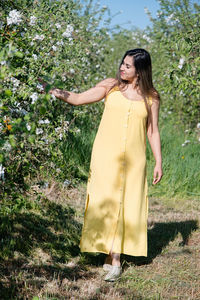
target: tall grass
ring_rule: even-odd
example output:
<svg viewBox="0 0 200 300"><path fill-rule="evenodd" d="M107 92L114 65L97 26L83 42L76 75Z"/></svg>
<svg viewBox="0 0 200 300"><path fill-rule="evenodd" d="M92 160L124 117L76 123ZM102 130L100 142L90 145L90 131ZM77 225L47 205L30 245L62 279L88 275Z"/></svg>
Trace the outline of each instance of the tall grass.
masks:
<svg viewBox="0 0 200 300"><path fill-rule="evenodd" d="M147 144L147 168L149 188L149 195L154 197L177 198L200 198L200 193L199 187L200 177L199 173L200 167L200 159L199 161L200 146L195 133L186 133L183 128L178 127L173 120L175 120L175 117L171 118L170 117L163 118L161 113L160 129L162 149L163 165L163 177L160 183L155 186L152 186L153 172L155 161L152 152L148 143ZM67 142L61 147L64 152L65 161L66 165L64 167L71 176L75 177L82 181L87 181L89 167L93 142L97 131L99 119L96 127L92 128L89 124L89 122L82 125L80 134L77 136L71 135ZM191 140L183 146L185 140Z"/></svg>
<svg viewBox="0 0 200 300"><path fill-rule="evenodd" d="M149 192L150 196L170 198L191 198L200 199L200 191L199 187L200 177L200 162L199 158L200 148L196 133L191 133L185 132L183 128L178 127L171 119L165 119L161 121L160 131L161 137L163 163L163 177L160 183L155 186L151 185L153 175L154 159L149 144L147 148L148 168L148 172ZM184 144L185 140L189 140L189 142Z"/></svg>

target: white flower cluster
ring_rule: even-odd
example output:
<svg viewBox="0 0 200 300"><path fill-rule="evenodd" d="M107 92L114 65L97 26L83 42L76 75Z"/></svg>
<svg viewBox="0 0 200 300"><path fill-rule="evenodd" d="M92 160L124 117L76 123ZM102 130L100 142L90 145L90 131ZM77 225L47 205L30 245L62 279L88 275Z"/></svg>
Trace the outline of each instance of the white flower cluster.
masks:
<svg viewBox="0 0 200 300"><path fill-rule="evenodd" d="M63 123L63 127L59 127L55 128L56 135L57 133L60 140L62 140L63 136L64 135L62 134L67 132L69 128L69 123L70 125L69 121L64 121Z"/></svg>
<svg viewBox="0 0 200 300"><path fill-rule="evenodd" d="M35 61L36 61L38 57L36 56L38 55L34 54L32 56Z"/></svg>
<svg viewBox="0 0 200 300"><path fill-rule="evenodd" d="M36 34L34 38L32 39L35 40L42 41L44 39L44 35L43 34L41 35Z"/></svg>
<svg viewBox="0 0 200 300"><path fill-rule="evenodd" d="M12 91L15 92L16 91L18 86L19 86L20 82L19 80L14 77L11 77L10 79L13 85Z"/></svg>
<svg viewBox="0 0 200 300"><path fill-rule="evenodd" d="M58 23L55 24L55 25L57 29L61 29L61 25Z"/></svg>
<svg viewBox="0 0 200 300"><path fill-rule="evenodd" d="M72 25L68 24L70 25L67 25L67 27L65 31L66 32L63 32L62 36L67 38L71 38L72 37L72 33L74 29Z"/></svg>
<svg viewBox="0 0 200 300"><path fill-rule="evenodd" d="M27 122L26 127L29 132L31 129L30 123L29 125Z"/></svg>
<svg viewBox="0 0 200 300"><path fill-rule="evenodd" d="M7 25L13 25L11 24L19 25L22 21L22 16L20 12L14 9L15 10L10 11L9 16L7 18Z"/></svg>
<svg viewBox="0 0 200 300"><path fill-rule="evenodd" d="M29 25L32 26L34 26L36 23L37 18L35 16L31 16L30 19Z"/></svg>
<svg viewBox="0 0 200 300"><path fill-rule="evenodd" d="M49 124L51 122L47 119L45 120L39 120L39 122L37 123L42 124Z"/></svg>
<svg viewBox="0 0 200 300"><path fill-rule="evenodd" d="M181 69L182 69L184 62L185 61L184 58L180 58L178 68Z"/></svg>
<svg viewBox="0 0 200 300"><path fill-rule="evenodd" d="M5 170L4 172L5 169L1 163L0 168L0 180L1 178L3 182L5 179L5 175L4 174Z"/></svg>
<svg viewBox="0 0 200 300"><path fill-rule="evenodd" d="M197 123L197 129L200 129L200 123Z"/></svg>
<svg viewBox="0 0 200 300"><path fill-rule="evenodd" d="M52 47L53 52L54 51L58 50L57 49L57 48L54 44Z"/></svg>
<svg viewBox="0 0 200 300"><path fill-rule="evenodd" d="M144 34L143 36L143 40L144 39L148 42L150 43L152 41L150 37L148 35Z"/></svg>
<svg viewBox="0 0 200 300"><path fill-rule="evenodd" d="M7 140L2 148L2 150L4 150L8 152L11 151L12 148L10 143L9 143Z"/></svg>
<svg viewBox="0 0 200 300"><path fill-rule="evenodd" d="M43 129L41 128L36 128L36 135L39 135L43 133Z"/></svg>
<svg viewBox="0 0 200 300"><path fill-rule="evenodd" d="M37 93L33 93L30 97L32 100L31 104L32 103L33 104L37 101L38 97L38 94Z"/></svg>
<svg viewBox="0 0 200 300"><path fill-rule="evenodd" d="M64 44L63 40L56 42L56 45L61 46L59 45L64 45Z"/></svg>

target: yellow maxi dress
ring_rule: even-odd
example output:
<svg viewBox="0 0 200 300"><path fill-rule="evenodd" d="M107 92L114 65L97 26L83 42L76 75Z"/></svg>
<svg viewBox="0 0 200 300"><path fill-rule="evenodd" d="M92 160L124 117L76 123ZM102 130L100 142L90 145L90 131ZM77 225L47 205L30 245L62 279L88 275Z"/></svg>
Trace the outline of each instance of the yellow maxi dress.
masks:
<svg viewBox="0 0 200 300"><path fill-rule="evenodd" d="M101 121L93 144L87 188L84 222L80 244L80 250L83 252L100 252L108 254L111 249L115 253L122 253L134 256L147 256L147 226L148 206L147 189L146 166L146 132L147 112L144 100L138 101L130 100L121 93L117 86L110 91L105 100L105 106Z"/></svg>

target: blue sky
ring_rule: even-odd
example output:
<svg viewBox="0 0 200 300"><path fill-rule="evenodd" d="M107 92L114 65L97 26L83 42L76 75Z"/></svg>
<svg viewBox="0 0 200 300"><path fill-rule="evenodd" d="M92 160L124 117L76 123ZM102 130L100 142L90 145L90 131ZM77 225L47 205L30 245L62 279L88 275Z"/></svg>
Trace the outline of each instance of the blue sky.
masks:
<svg viewBox="0 0 200 300"><path fill-rule="evenodd" d="M123 28L130 29L131 26L136 26L142 29L149 25L150 27L151 23L149 19L144 10L146 6L155 18L156 14L156 13L159 8L159 4L158 1L154 0L99 0L101 6L108 6L111 10L111 15L115 15L116 14L120 11L124 11L114 17L112 22L111 25L115 25L118 24L122 26ZM131 23L126 24L129 20Z"/></svg>

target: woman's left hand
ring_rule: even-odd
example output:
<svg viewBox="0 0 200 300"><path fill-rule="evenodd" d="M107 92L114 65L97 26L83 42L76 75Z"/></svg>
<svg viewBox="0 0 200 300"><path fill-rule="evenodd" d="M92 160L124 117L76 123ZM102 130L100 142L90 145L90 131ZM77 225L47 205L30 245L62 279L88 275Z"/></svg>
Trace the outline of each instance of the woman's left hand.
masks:
<svg viewBox="0 0 200 300"><path fill-rule="evenodd" d="M156 165L154 169L153 180L152 184L154 185L158 183L161 179L163 175L162 168L163 167L159 166Z"/></svg>

